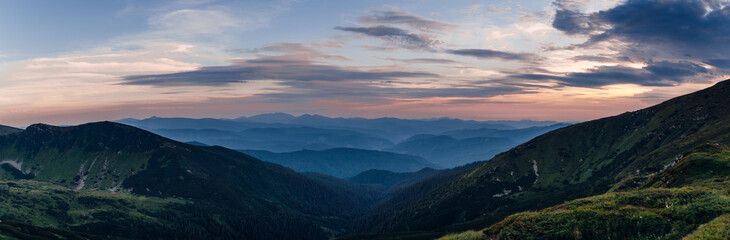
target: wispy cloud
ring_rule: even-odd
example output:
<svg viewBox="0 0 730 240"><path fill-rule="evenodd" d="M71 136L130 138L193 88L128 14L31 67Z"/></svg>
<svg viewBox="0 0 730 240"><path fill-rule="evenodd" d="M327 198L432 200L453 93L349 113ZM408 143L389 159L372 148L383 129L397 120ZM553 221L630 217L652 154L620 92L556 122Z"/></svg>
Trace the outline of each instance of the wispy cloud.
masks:
<svg viewBox="0 0 730 240"><path fill-rule="evenodd" d="M445 43L437 37L437 34L452 31L458 28L458 25L437 21L419 16L397 11L385 11L375 10L368 15L357 18L360 26L354 27L345 27L339 26L334 29L354 33L364 36L379 38L400 47L412 50L422 50L434 52L437 51L438 46Z"/></svg>
<svg viewBox="0 0 730 240"><path fill-rule="evenodd" d="M390 10L388 11L373 11L371 15L363 16L357 19L360 23L372 25L401 25L409 27L413 29L424 31L436 32L452 30L459 27L458 25L442 22L418 16L412 15L397 11Z"/></svg>
<svg viewBox="0 0 730 240"><path fill-rule="evenodd" d="M443 42L431 36L415 34L399 28L384 26L375 26L373 27L335 27L335 29L343 31L356 33L368 36L380 38L397 44L407 49L422 50L433 50L433 48Z"/></svg>
<svg viewBox="0 0 730 240"><path fill-rule="evenodd" d="M525 80L542 82L547 81L553 81L562 86L585 87L593 88L616 84L634 84L644 86L671 86L675 84L690 80L698 81L702 75L712 75L711 71L695 63L683 61L677 62L662 61L660 62L650 62L650 64L642 68L636 68L620 66L602 66L590 69L585 72L555 73L533 73L513 74L506 77L509 81L524 82Z"/></svg>
<svg viewBox="0 0 730 240"><path fill-rule="evenodd" d="M204 67L194 71L183 72L168 74L122 76L123 84L130 85L177 86L221 86L253 80L307 81L380 81L393 80L401 78L417 78L437 77L437 74L422 72L396 71L368 71L331 65L318 64L310 61L293 60L285 58L268 57L256 59L234 61L233 65L223 66Z"/></svg>
<svg viewBox="0 0 730 240"><path fill-rule="evenodd" d="M451 59L433 58L427 58L407 59L397 59L389 58L386 60L389 60L406 63L413 64L452 64L459 63L458 61L450 60Z"/></svg>
<svg viewBox="0 0 730 240"><path fill-rule="evenodd" d="M446 52L456 55L467 56L483 59L497 59L519 61L535 61L541 59L537 54L529 53L517 53L485 49L454 49L452 50L447 50Z"/></svg>

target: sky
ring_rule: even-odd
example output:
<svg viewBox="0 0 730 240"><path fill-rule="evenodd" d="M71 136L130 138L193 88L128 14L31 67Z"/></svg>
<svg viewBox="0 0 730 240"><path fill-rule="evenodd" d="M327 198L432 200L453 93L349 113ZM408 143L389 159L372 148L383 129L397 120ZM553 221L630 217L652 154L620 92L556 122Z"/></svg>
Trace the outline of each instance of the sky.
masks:
<svg viewBox="0 0 730 240"><path fill-rule="evenodd" d="M126 118L166 117L229 118L274 112L322 114L327 116L424 118L447 117L482 120L537 120L584 121L648 107L673 97L696 91L728 78L730 67L730 2L717 0L641 0L469 1L465 0L339 1L290 0L242 1L210 0L153 1L135 0L33 0L4 0L0 2L0 124L22 127L35 123L70 124Z"/></svg>

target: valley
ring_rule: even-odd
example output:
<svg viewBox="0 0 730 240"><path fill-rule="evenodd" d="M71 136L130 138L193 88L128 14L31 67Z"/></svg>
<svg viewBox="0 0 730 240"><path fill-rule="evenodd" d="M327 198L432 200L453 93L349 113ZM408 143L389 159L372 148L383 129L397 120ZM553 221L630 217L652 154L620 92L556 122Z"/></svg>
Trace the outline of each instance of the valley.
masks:
<svg viewBox="0 0 730 240"><path fill-rule="evenodd" d="M557 240L730 240L730 0L567 0L451 1L195 0L76 0L72 1L4 0L0 2L0 240Z"/></svg>

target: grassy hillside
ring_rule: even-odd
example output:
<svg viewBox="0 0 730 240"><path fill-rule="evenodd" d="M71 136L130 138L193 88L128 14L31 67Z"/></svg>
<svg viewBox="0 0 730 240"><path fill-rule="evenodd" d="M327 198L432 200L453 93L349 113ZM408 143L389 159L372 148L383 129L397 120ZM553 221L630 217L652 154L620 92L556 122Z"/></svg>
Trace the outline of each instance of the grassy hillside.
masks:
<svg viewBox="0 0 730 240"><path fill-rule="evenodd" d="M369 206L371 200L304 176L281 166L261 161L239 152L219 147L201 147L176 142L130 126L106 122L69 127L56 127L45 125L34 125L19 133L0 136L0 179L12 180L23 179L46 182L75 189L131 193L144 196L191 201L184 209L200 215L191 218L217 219L202 225L218 236L226 236L231 238L266 239L271 237L321 239L344 231L351 219L362 214ZM23 205L30 208L38 203L29 200ZM90 227L83 232L92 231L97 228ZM218 217L203 217L211 214Z"/></svg>
<svg viewBox="0 0 730 240"><path fill-rule="evenodd" d="M40 227L20 222L4 219L0 219L0 239L7 240L65 240L88 239L114 239L109 237L96 236L88 234L80 233L62 229L44 227Z"/></svg>
<svg viewBox="0 0 730 240"><path fill-rule="evenodd" d="M420 170L424 168L430 168L439 167L421 158L416 156L371 150L344 148L336 148L319 151L307 150L284 153L275 153L267 151L249 150L242 150L242 152L250 155L262 160L278 164L292 169L299 172L316 172L342 178L352 177L361 172L372 169L378 169L399 172L412 172Z"/></svg>
<svg viewBox="0 0 730 240"><path fill-rule="evenodd" d="M727 173L730 169L730 147L716 143L710 143L701 146L680 159L676 163L654 176L641 189L622 192L614 192L571 201L538 211L515 214L481 231L483 234L481 239L491 238L506 239L726 239L730 238L730 220L730 177Z"/></svg>
<svg viewBox="0 0 730 240"><path fill-rule="evenodd" d="M636 191L611 193L572 201L536 212L530 212L513 215L499 223L485 230L486 235L499 236L499 239L679 239L690 234L698 227L730 212L730 198L726 191L700 187L686 187L688 188L652 189Z"/></svg>
<svg viewBox="0 0 730 240"><path fill-rule="evenodd" d="M42 228L54 228L58 230L46 229L50 231L68 231L59 229L68 229L103 236L109 236L131 238L145 238L152 239L166 236L180 238L188 234L200 236L209 235L204 228L195 225L185 226L184 220L192 216L183 210L189 202L170 198L166 199L100 192L78 191L52 184L33 181L0 181L0 218L8 225L8 220L20 222ZM22 238L22 236L14 233L6 228L0 228L0 232ZM213 221L213 219L199 219L199 221ZM72 236L67 239L77 239ZM29 234L36 235L31 232L25 232ZM162 230L171 231L167 233Z"/></svg>
<svg viewBox="0 0 730 240"><path fill-rule="evenodd" d="M663 170L694 149L710 141L722 144L730 143L730 95L730 82L723 81L710 88L670 100L653 107L612 117L576 124L547 133L497 156L473 170L438 186L422 196L407 203L393 214L371 218L369 230L380 232L407 231L433 231L448 232L479 228L492 224L515 212L539 209L577 198L638 187L659 171Z"/></svg>

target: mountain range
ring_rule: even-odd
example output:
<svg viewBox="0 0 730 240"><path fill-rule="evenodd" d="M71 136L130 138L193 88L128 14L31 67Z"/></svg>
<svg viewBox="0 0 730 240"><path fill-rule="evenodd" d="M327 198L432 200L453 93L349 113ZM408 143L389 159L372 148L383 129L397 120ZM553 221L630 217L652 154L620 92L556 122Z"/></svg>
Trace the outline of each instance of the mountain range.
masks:
<svg viewBox="0 0 730 240"><path fill-rule="evenodd" d="M363 169L364 165L347 165L350 161L340 160L341 164L335 167L305 167L299 157L310 155L315 151L343 148L384 151L417 156L437 165L422 165L426 167L453 167L477 161L487 160L497 154L548 131L569 125L570 124L547 121L476 121L445 118L429 119L417 119L379 118L375 119L357 118L331 118L319 115L306 114L299 116L295 116L283 113L272 113L234 119L211 119L165 118L154 117L142 120L132 119L123 119L118 122L135 126L169 138L184 142L193 142L197 145L215 145L262 154L272 152L261 159L285 165L299 171L316 171L320 173L345 177L350 177L362 171L376 169L396 171L415 171L420 169L393 168L392 164L368 165L372 168ZM371 157L382 158L385 153L359 151L358 154L370 153Z"/></svg>
<svg viewBox="0 0 730 240"><path fill-rule="evenodd" d="M257 150L242 150L242 152L262 160L278 164L292 169L299 172L316 172L340 178L347 178L352 177L359 173L373 169L377 169L398 172L414 172L426 168L440 168L440 167L420 157L402 154L378 151L346 148L335 148L321 151L306 150L284 153L275 153L267 151Z"/></svg>
<svg viewBox="0 0 730 240"><path fill-rule="evenodd" d="M420 156L431 162L448 167L454 167L478 161L484 161L490 159L495 155L508 150L513 147L534 137L539 135L562 127L569 126L569 124L556 124L548 126L503 130L487 128L469 129L464 129L445 132L438 135L424 134L416 135L394 146L384 149L385 151Z"/></svg>
<svg viewBox="0 0 730 240"><path fill-rule="evenodd" d="M338 130L307 127L283 127L281 128L252 128L239 131L232 131L212 129L155 129L151 131L161 135L185 142L190 142L195 141L209 145L217 145L235 149L243 149L262 150L276 152L285 152L302 150L306 149L311 150L321 150L333 148L354 148L376 150L392 146L394 144L388 140L357 132L346 130Z"/></svg>
<svg viewBox="0 0 730 240"><path fill-rule="evenodd" d="M306 114L299 116L295 116L283 113L272 113L234 119L219 119L205 118L201 119L181 118L169 118L153 117L139 120L129 118L115 121L117 122L131 125L157 133L158 129L179 130L218 130L236 133L249 129L307 128L313 130L344 130L350 134L357 133L376 138L384 139L393 143L400 142L417 134L439 134L444 132L467 129L477 129L482 128L498 130L518 129L553 125L560 123L551 121L532 121L528 120L514 121L480 121L455 119L449 118L419 119L379 118L374 119L360 118L332 118L319 115ZM244 149L254 149L249 147L230 147ZM208 144L215 144L205 142L202 138L198 141ZM341 145L334 145L330 147L348 147ZM166 136L164 131L159 134ZM270 150L268 149L255 149L257 150Z"/></svg>

